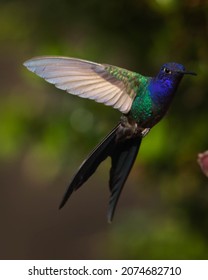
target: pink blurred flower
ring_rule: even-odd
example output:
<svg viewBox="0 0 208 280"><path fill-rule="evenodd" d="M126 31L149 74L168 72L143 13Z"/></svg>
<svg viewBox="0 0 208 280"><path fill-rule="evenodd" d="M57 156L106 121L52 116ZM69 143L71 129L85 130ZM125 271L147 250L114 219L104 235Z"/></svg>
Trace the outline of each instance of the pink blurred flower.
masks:
<svg viewBox="0 0 208 280"><path fill-rule="evenodd" d="M203 173L208 177L208 150L206 151L198 154L198 158L197 160L200 166Z"/></svg>

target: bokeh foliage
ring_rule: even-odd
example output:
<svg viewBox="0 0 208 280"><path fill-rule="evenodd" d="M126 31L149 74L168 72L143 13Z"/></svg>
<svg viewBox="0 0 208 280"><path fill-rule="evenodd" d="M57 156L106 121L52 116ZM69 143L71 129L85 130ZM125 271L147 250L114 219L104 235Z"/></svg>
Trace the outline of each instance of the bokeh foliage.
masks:
<svg viewBox="0 0 208 280"><path fill-rule="evenodd" d="M64 185L64 179L60 180L61 176L72 174L82 159L118 121L120 115L117 111L91 101L71 96L56 89L27 71L22 65L23 61L35 55L58 55L75 57L117 65L147 75L155 75L163 62L175 61L184 64L186 68L198 72L198 77L185 77L178 91L167 117L153 129L144 140L136 163L124 190L121 203L118 207L114 223L111 227L95 222L105 218L98 211L90 223L85 222L80 236L86 236L86 253L79 247L80 253L69 252L70 242L66 245L67 253L56 248L56 254L49 250L49 254L37 253L31 244L36 235L31 231L27 236L27 248L16 254L2 252L1 258L16 258L79 258L178 259L208 259L208 180L200 171L196 161L198 153L208 149L208 127L207 123L208 93L208 1L196 0L159 0L99 1L93 0L77 1L57 0L17 1L0 1L0 59L1 63L0 144L0 158L2 169L2 188L1 192L3 225L6 237L10 228L5 221L14 217L8 210L7 206L13 192L17 193L16 184L22 195L21 208L23 214L28 205L24 204L28 193L27 186L31 184L36 188L29 191L44 194L44 186L50 193L50 185ZM72 242L78 243L76 232L83 222L82 212L74 222L74 234L70 233L60 213L54 225L50 219L45 229L40 222L40 232L46 232L52 226L57 235L58 227L63 233L62 243L67 243L67 234L73 234ZM109 164L104 164L98 176L90 183L99 186L96 194L89 188L86 193L96 199L100 189L106 189L107 180L101 180L103 174L108 174ZM15 226L19 227L17 242L25 242L21 221ZM83 199L70 207L73 212L89 203ZM37 201L29 211L33 211L33 218L37 219L35 212ZM60 191L53 186L54 196L60 197ZM125 205L125 194L130 202ZM39 246L46 240L42 237ZM21 175L17 176L16 166ZM47 197L47 205L52 202ZM47 211L49 216L52 205ZM93 207L99 207L99 201ZM10 174L10 181L5 174ZM125 208L121 212L121 204ZM67 212L65 218L72 213Z"/></svg>

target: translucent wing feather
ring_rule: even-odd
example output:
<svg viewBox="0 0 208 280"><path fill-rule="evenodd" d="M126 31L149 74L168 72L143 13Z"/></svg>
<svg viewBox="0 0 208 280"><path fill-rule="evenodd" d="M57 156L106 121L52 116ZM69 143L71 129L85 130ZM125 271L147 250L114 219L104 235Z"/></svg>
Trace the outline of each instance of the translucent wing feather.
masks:
<svg viewBox="0 0 208 280"><path fill-rule="evenodd" d="M56 87L78 96L95 100L96 101L115 108L119 110L123 113L128 113L131 107L134 97L135 99L136 94L131 86L131 81L129 81L129 77L134 79L134 86L135 84L135 78L137 74L114 66L95 63L88 61L79 59L63 57L36 57L25 62L24 65L30 70L50 83L54 84Z"/></svg>

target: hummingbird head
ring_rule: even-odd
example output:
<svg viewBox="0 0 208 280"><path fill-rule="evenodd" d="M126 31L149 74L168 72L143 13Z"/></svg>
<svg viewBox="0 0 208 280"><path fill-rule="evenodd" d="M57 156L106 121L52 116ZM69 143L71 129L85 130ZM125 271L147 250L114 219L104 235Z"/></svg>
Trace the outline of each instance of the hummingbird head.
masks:
<svg viewBox="0 0 208 280"><path fill-rule="evenodd" d="M196 75L196 73L188 71L186 71L185 67L181 64L176 63L172 62L174 63L167 63L162 66L157 77L158 80L166 81L179 82L181 79L185 74Z"/></svg>
<svg viewBox="0 0 208 280"><path fill-rule="evenodd" d="M154 77L150 86L152 94L151 94L153 99L157 102L164 103L170 102L182 78L185 74L195 75L197 75L193 72L186 71L185 67L181 64L176 63L172 62L174 63L167 63L162 66L158 74L155 78Z"/></svg>

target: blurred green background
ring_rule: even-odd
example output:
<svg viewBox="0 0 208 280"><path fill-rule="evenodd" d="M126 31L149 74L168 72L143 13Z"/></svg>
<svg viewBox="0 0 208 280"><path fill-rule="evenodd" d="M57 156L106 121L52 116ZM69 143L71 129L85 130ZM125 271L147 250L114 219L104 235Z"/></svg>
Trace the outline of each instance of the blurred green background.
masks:
<svg viewBox="0 0 208 280"><path fill-rule="evenodd" d="M79 1L55 0L17 1L0 0L0 83L1 87L0 118L0 224L0 259L208 259L208 180L201 172L197 162L197 154L208 148L208 2L200 0L119 0L102 1L92 0ZM112 225L107 224L106 215L109 194L108 183L110 160L105 161L84 187L73 195L65 208L59 211L58 206L64 192L77 167L91 150L112 128L119 121L120 113L106 106L70 95L52 86L28 71L21 65L25 60L38 55L58 55L76 57L97 62L112 64L147 75L155 75L163 63L173 61L184 64L188 70L197 71L198 77L187 76L183 79L167 117L153 129L143 142L135 165L125 186Z"/></svg>

